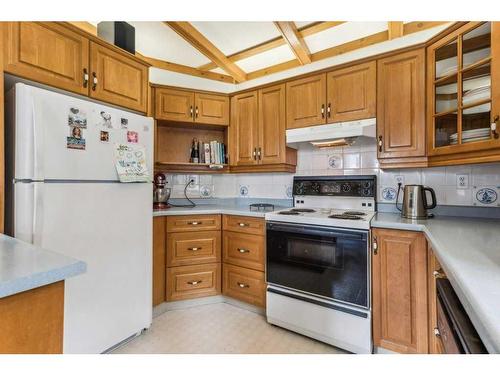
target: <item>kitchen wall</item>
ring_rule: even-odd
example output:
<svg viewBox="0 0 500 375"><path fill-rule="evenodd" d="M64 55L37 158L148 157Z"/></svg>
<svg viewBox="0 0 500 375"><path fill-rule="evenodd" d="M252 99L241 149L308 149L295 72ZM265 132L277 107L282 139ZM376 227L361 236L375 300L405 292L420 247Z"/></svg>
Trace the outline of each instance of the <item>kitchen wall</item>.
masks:
<svg viewBox="0 0 500 375"><path fill-rule="evenodd" d="M317 149L308 144L301 145L298 151L297 175L345 175L374 174L378 176L378 202L395 203L398 180L405 184L422 184L435 189L439 205L500 207L500 163L415 169L387 170L380 170L376 156L376 144L372 142L367 144L325 149ZM265 198L282 199L291 198L293 175L278 173L274 174L242 174L186 175L167 175L170 186L173 186L172 198L183 198L183 190L189 176L195 179L195 184L187 190L188 196L195 198Z"/></svg>

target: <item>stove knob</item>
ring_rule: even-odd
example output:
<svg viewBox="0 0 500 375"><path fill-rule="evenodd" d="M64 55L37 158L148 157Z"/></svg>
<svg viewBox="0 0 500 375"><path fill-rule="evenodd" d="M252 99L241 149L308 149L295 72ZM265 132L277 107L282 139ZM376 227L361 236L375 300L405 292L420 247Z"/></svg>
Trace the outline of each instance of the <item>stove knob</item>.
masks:
<svg viewBox="0 0 500 375"><path fill-rule="evenodd" d="M372 186L372 182L370 181L366 181L363 183L363 187L366 188L370 188Z"/></svg>
<svg viewBox="0 0 500 375"><path fill-rule="evenodd" d="M362 192L363 196L371 196L372 194L372 190L369 188L364 188Z"/></svg>
<svg viewBox="0 0 500 375"><path fill-rule="evenodd" d="M317 183L313 183L311 187L312 191L316 193L319 193L320 187L321 186Z"/></svg>
<svg viewBox="0 0 500 375"><path fill-rule="evenodd" d="M304 193L304 187L303 183L300 183L295 186L295 194L298 195L303 195Z"/></svg>
<svg viewBox="0 0 500 375"><path fill-rule="evenodd" d="M349 192L351 190L351 186L347 184L343 184L341 188L342 192Z"/></svg>

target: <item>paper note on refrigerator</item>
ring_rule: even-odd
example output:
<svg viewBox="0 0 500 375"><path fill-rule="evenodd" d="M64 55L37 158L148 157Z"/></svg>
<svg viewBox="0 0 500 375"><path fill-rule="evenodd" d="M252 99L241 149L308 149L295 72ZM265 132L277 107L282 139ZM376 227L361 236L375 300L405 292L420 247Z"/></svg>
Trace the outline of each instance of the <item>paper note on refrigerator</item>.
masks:
<svg viewBox="0 0 500 375"><path fill-rule="evenodd" d="M115 144L115 149L116 167L120 182L149 182L150 180L145 156L146 152L145 147L139 144L132 144Z"/></svg>

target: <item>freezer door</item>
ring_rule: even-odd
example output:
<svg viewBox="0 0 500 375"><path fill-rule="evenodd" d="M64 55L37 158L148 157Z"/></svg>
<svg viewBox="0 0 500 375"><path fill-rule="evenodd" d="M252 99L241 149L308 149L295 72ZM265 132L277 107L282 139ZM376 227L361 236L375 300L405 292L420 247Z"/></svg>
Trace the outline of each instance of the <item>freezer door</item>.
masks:
<svg viewBox="0 0 500 375"><path fill-rule="evenodd" d="M35 183L34 191L38 190L39 209L35 208L34 233L35 245L87 262L87 272L77 277L66 280L65 293L64 353L100 353L133 335L150 326L152 319L152 184L91 183Z"/></svg>
<svg viewBox="0 0 500 375"><path fill-rule="evenodd" d="M95 180L114 181L118 179L114 162L114 144L119 143L136 142L146 147L148 169L152 172L154 126L152 119L86 100L18 83L16 87L16 148L16 166L15 179L52 180Z"/></svg>

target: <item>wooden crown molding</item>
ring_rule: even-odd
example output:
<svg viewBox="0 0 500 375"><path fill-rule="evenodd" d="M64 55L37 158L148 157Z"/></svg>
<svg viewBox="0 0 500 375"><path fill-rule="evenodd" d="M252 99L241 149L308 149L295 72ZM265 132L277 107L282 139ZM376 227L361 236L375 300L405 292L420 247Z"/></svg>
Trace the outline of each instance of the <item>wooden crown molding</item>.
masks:
<svg viewBox="0 0 500 375"><path fill-rule="evenodd" d="M287 42L280 36L230 55L228 57L231 61L236 62L241 60L267 51L282 46ZM318 21L298 29L299 36L302 38L312 35L339 25L345 23L345 21ZM213 63L208 63L198 67L199 70L208 71L217 68L217 65Z"/></svg>
<svg viewBox="0 0 500 375"><path fill-rule="evenodd" d="M292 51L301 65L311 64L311 54L308 47L303 38L299 33L297 28L294 22L276 21L278 22L273 22L281 33L283 38L289 46Z"/></svg>
<svg viewBox="0 0 500 375"><path fill-rule="evenodd" d="M183 22L165 21L164 23L168 25L173 30L200 52L207 57L219 67L225 71L234 78L236 82L242 82L246 80L246 74L243 70L230 60L212 43L192 25L188 22Z"/></svg>

